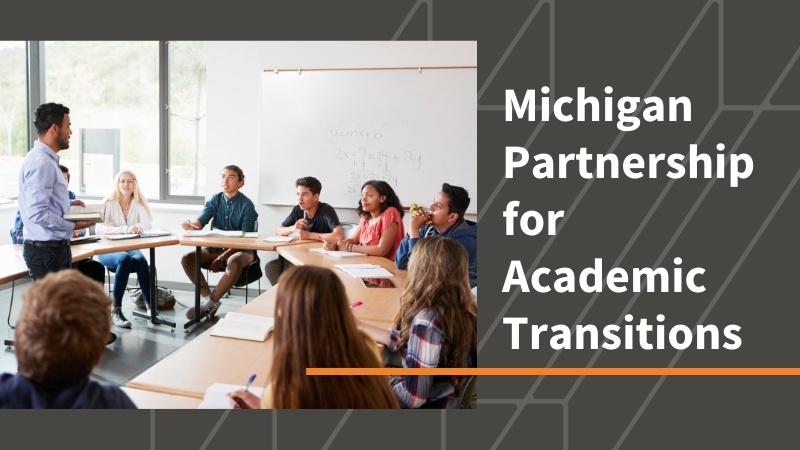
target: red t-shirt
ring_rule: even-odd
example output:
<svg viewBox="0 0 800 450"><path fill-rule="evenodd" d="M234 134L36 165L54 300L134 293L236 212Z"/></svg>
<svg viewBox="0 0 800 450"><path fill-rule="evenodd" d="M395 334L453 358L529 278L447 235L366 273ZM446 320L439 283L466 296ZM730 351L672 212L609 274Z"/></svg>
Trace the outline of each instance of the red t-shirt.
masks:
<svg viewBox="0 0 800 450"><path fill-rule="evenodd" d="M368 219L362 216L359 223L359 239L360 245L365 245L374 246L378 245L380 238L385 230L394 222L398 224L396 237L390 251L384 257L394 261L396 252L405 234L403 222L399 212L395 207L388 207L371 226Z"/></svg>

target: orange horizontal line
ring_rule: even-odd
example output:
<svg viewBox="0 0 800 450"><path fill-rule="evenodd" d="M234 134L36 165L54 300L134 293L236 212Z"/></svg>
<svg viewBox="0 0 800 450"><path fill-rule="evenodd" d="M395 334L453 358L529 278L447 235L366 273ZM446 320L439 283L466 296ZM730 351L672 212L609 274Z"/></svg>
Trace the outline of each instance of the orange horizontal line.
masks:
<svg viewBox="0 0 800 450"><path fill-rule="evenodd" d="M741 367L724 368L706 367L684 368L583 368L515 368L362 368L358 369L350 368L306 368L306 376L334 375L450 375L467 376L471 375L490 376L796 376L800 375L800 368L773 368L757 367L753 368Z"/></svg>

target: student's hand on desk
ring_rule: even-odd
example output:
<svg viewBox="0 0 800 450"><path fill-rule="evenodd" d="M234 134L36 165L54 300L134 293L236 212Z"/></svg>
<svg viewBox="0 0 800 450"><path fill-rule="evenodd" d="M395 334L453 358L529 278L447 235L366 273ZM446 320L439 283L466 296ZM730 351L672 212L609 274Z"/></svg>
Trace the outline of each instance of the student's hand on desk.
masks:
<svg viewBox="0 0 800 450"><path fill-rule="evenodd" d="M81 200L79 200L75 199L77 200L72 200L71 203L72 206L79 206L83 207L86 206L84 202Z"/></svg>
<svg viewBox="0 0 800 450"><path fill-rule="evenodd" d="M261 407L259 397L248 391L246 392L242 390L238 390L227 394L228 396L229 404L235 409L260 409ZM238 398L240 402L235 401Z"/></svg>
<svg viewBox="0 0 800 450"><path fill-rule="evenodd" d="M338 246L337 243L332 243L327 241L323 241L323 248L324 250L333 251L337 250Z"/></svg>
<svg viewBox="0 0 800 450"><path fill-rule="evenodd" d="M198 229L202 228L195 225L189 220L186 220L180 224L183 230L188 230Z"/></svg>
<svg viewBox="0 0 800 450"><path fill-rule="evenodd" d="M297 231L297 236L301 239L315 239L312 232L306 231L308 230L302 229L304 230Z"/></svg>
<svg viewBox="0 0 800 450"><path fill-rule="evenodd" d="M141 234L143 233L143 229L139 226L137 225L133 225L135 226L131 226L127 227L127 230L126 230L128 234Z"/></svg>

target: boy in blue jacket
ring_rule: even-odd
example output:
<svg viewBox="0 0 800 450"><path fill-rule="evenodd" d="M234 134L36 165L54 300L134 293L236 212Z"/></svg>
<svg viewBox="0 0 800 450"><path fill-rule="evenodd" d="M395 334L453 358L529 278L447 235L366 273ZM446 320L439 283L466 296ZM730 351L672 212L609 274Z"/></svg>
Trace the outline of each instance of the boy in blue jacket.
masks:
<svg viewBox="0 0 800 450"><path fill-rule="evenodd" d="M471 287L477 287L477 223L464 219L464 215L470 203L470 198L465 188L444 183L441 190L436 196L428 211L422 211L412 212L409 228L409 232L402 241L395 255L395 261L398 269L406 269L414 246L419 239L437 235L454 239L466 249L469 259L469 278Z"/></svg>

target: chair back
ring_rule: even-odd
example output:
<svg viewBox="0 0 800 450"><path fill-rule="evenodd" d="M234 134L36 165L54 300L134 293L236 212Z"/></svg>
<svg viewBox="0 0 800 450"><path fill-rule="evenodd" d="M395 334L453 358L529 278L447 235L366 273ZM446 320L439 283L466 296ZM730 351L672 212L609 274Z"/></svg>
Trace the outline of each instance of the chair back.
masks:
<svg viewBox="0 0 800 450"><path fill-rule="evenodd" d="M475 391L477 380L477 375L472 375L462 382L461 391L459 396L459 400L458 409L473 409L473 395Z"/></svg>
<svg viewBox="0 0 800 450"><path fill-rule="evenodd" d="M251 283L260 279L263 275L260 259L256 251L254 259L248 266L243 269L238 278L234 283L234 287L243 287Z"/></svg>
<svg viewBox="0 0 800 450"><path fill-rule="evenodd" d="M348 238L354 237L356 229L358 226L358 224L353 222L341 222L344 234L344 239L350 239Z"/></svg>

